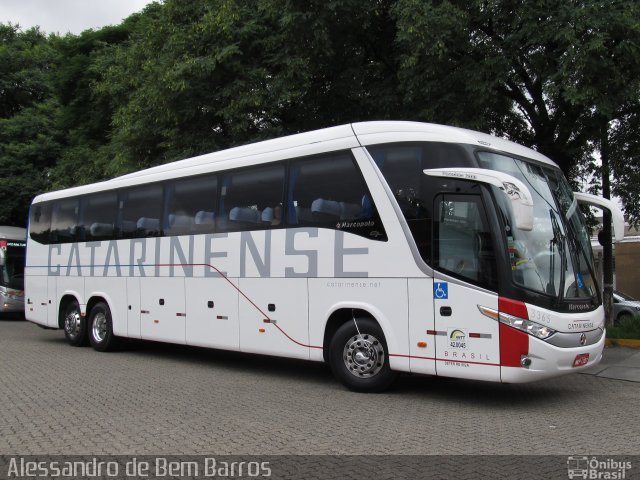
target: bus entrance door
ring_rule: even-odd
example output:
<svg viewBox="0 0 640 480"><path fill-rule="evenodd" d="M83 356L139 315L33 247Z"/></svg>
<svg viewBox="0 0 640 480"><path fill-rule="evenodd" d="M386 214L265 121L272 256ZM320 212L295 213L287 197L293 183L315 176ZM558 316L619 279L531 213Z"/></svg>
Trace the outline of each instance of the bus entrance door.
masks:
<svg viewBox="0 0 640 480"><path fill-rule="evenodd" d="M498 322L481 314L477 306L483 306L497 310L497 296L441 279L435 278L433 286L433 300L435 311L435 328L433 332L436 345L436 369L438 375L494 381L500 381Z"/></svg>
<svg viewBox="0 0 640 480"><path fill-rule="evenodd" d="M498 321L481 313L481 307L497 310L498 296L488 291L496 285L496 270L490 231L481 194L437 194L434 204L433 243L434 266L437 270L433 285L433 296L435 323L434 335L436 340L436 367L438 375L500 381Z"/></svg>

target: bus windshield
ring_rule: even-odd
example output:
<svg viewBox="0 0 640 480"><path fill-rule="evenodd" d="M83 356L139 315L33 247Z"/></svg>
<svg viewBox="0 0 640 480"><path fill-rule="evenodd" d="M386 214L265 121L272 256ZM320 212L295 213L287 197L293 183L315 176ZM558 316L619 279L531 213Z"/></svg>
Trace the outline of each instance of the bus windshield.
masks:
<svg viewBox="0 0 640 480"><path fill-rule="evenodd" d="M560 170L509 156L492 152L478 152L478 159L481 167L508 173L524 182L529 188L534 198L534 228L530 231L519 230L515 226L505 195L495 195L498 204L506 226L505 232L510 256L512 275L514 282L528 289L563 299L591 298L597 295L593 272L594 268L592 252L585 222L570 188Z"/></svg>
<svg viewBox="0 0 640 480"><path fill-rule="evenodd" d="M11 289L18 290L24 290L24 277L25 255L25 244L22 242L5 241L0 243L0 248L5 249L5 260L4 264L1 268L0 282L0 286Z"/></svg>

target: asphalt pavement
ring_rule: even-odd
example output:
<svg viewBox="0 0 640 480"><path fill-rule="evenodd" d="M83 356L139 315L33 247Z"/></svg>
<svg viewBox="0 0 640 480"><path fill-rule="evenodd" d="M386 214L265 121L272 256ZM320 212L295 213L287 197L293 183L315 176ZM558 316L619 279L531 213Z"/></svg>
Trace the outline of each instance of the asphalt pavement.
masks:
<svg viewBox="0 0 640 480"><path fill-rule="evenodd" d="M604 352L602 361L597 365L586 370L583 373L605 378L635 382L640 382L640 349L617 346L606 347Z"/></svg>

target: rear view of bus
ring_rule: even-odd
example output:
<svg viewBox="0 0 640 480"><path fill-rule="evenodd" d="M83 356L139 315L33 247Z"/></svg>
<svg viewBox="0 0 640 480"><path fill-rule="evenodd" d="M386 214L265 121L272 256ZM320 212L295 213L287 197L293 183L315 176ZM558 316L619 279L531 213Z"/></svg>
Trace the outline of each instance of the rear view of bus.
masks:
<svg viewBox="0 0 640 480"><path fill-rule="evenodd" d="M24 314L24 270L25 262L26 230L18 227L0 226L0 315L5 316L20 316Z"/></svg>

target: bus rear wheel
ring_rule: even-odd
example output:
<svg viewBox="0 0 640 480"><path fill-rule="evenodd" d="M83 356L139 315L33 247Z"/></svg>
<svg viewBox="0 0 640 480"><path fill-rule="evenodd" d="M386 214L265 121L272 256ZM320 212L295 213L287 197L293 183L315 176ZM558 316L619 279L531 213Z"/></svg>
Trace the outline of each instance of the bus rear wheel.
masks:
<svg viewBox="0 0 640 480"><path fill-rule="evenodd" d="M99 302L91 309L89 317L89 340L93 348L98 351L104 352L114 350L117 346L117 337L113 334L112 319L110 310L107 304L103 302Z"/></svg>
<svg viewBox="0 0 640 480"><path fill-rule="evenodd" d="M79 347L87 345L87 331L86 318L82 316L78 302L75 299L66 304L64 311L63 327L66 339L70 345Z"/></svg>
<svg viewBox="0 0 640 480"><path fill-rule="evenodd" d="M380 392L390 387L397 377L397 373L390 370L386 341L382 330L376 322L369 318L356 318L339 327L332 339L329 348L329 362L334 376L351 390L361 392Z"/></svg>

